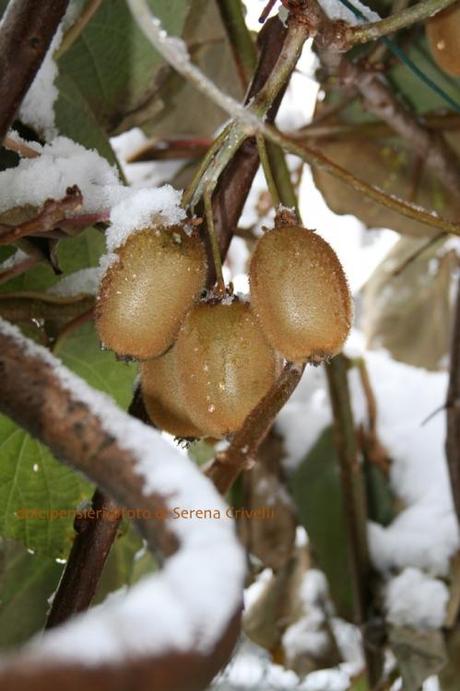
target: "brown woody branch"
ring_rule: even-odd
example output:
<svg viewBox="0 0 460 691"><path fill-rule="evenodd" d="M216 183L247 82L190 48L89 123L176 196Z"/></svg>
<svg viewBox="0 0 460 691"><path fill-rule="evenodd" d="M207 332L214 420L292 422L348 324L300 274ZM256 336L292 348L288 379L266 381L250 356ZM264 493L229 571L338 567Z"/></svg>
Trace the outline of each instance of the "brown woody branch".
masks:
<svg viewBox="0 0 460 691"><path fill-rule="evenodd" d="M0 397L0 410L49 447L56 456L84 473L101 487L121 505L139 511L164 511L169 499L159 494L145 494L142 477L138 474L136 457L107 432L100 419L84 400L80 400L65 387L53 366L24 339L19 340L7 331L0 329L0 374L2 382ZM0 668L0 691L39 691L51 688L59 688L63 691L74 691L79 688L96 689L100 691L127 688L137 691L151 691L153 685L163 691L198 691L204 688L229 657L238 632L239 615L237 611L228 621L222 636L208 654L192 650L171 650L162 655L148 655L88 666L61 660L56 664L48 659L44 664L39 656L31 657L25 652L10 657ZM178 547L177 539L170 531L166 522L140 519L139 526L151 549L159 549L165 558L174 554ZM136 631L132 631L133 637L140 634Z"/></svg>
<svg viewBox="0 0 460 691"><path fill-rule="evenodd" d="M33 218L13 228L6 225L0 225L0 245L11 244L26 236L44 235L54 230L62 221L66 220L68 214L79 210L82 206L83 202L83 197L77 185L68 188L66 192L66 196L59 200L50 199L45 202L40 212Z"/></svg>
<svg viewBox="0 0 460 691"><path fill-rule="evenodd" d="M16 115L18 109L33 80L46 54L56 30L66 11L70 0L49 0L45 2L37 2L37 0L10 0L0 31L0 138L2 142Z"/></svg>
<svg viewBox="0 0 460 691"><path fill-rule="evenodd" d="M82 518L76 518L74 525L76 535L68 559L67 564L52 603L46 626L47 629L59 625L72 616L87 609L90 605L95 594L100 577L111 547L115 539L121 519L122 513L116 503L99 490L96 490L91 501L91 510Z"/></svg>
<svg viewBox="0 0 460 691"><path fill-rule="evenodd" d="M277 415L291 395L302 377L304 367L288 363L284 368L280 376L270 390L246 419L241 429L234 436L227 450L219 454L206 470L206 474L213 482L221 494L226 494L240 473L254 464L258 449L268 433Z"/></svg>

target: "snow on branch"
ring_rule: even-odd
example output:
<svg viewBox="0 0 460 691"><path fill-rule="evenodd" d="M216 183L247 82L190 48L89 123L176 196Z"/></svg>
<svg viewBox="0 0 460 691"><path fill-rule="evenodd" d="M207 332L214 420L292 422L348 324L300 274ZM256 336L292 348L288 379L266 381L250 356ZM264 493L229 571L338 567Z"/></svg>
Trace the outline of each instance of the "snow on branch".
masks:
<svg viewBox="0 0 460 691"><path fill-rule="evenodd" d="M130 675L129 689L151 689L153 676L162 680L161 688L167 691L190 679L190 690L204 688L230 653L236 636L238 613L243 584L244 562L224 503L211 484L188 459L152 429L120 410L108 396L94 390L67 369L45 349L24 338L18 330L7 322L0 320L0 370L2 374L0 409L50 448L56 456L86 474L122 505L137 512L139 526L151 548L159 547L166 559L163 569L134 586L125 597L115 598L34 640L0 667L0 689L45 688L44 680L53 678L61 689L75 688L75 677L68 674L70 667L80 684L101 689L109 688L120 671ZM187 512L188 518L176 518L175 511Z"/></svg>
<svg viewBox="0 0 460 691"><path fill-rule="evenodd" d="M21 103L37 73L69 4L69 0L54 0L46 3L33 0L10 0L0 30L0 140L3 141Z"/></svg>

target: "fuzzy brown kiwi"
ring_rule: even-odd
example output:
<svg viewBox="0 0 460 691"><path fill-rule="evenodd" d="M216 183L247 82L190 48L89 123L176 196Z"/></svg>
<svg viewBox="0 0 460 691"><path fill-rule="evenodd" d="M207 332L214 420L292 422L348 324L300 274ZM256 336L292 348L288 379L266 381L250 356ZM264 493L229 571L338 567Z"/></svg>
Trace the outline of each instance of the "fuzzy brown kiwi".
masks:
<svg viewBox="0 0 460 691"><path fill-rule="evenodd" d="M179 386L175 345L166 353L159 357L141 363L140 370L142 396L146 410L153 423L159 428L173 435L184 438L201 437L202 433L191 420Z"/></svg>
<svg viewBox="0 0 460 691"><path fill-rule="evenodd" d="M239 429L247 416L271 387L278 373L278 358L265 339L261 330L247 303L235 301L230 304L218 303L202 303L195 306L189 313L181 329L176 345L179 378L184 400L194 422L206 436L221 437Z"/></svg>
<svg viewBox="0 0 460 691"><path fill-rule="evenodd" d="M426 34L432 55L439 67L449 74L455 76L460 76L460 3L458 2L435 15L426 22Z"/></svg>
<svg viewBox="0 0 460 691"><path fill-rule="evenodd" d="M101 343L121 356L133 357L141 360L159 356L172 345L186 314L204 287L206 278L206 260L204 246L196 235L188 235L181 225L169 227L160 226L144 229L130 236L123 246L117 250L118 259L107 271L103 277L96 305L96 325Z"/></svg>
<svg viewBox="0 0 460 691"><path fill-rule="evenodd" d="M331 246L314 232L298 226L289 226L267 231L258 242L251 259L249 273L252 307L271 346L289 360L319 362L332 356L340 351L349 332L352 315L352 305L350 293L341 264Z"/></svg>

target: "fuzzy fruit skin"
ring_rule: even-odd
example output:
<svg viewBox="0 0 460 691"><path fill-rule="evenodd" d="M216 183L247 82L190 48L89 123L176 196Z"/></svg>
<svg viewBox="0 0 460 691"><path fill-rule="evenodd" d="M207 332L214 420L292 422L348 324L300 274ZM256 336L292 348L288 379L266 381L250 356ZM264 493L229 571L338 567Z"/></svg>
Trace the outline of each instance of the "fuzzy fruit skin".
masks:
<svg viewBox="0 0 460 691"><path fill-rule="evenodd" d="M141 388L144 404L147 412L153 423L159 428L175 436L184 438L201 437L202 433L190 419L179 385L176 357L176 349L174 345L169 351L160 357L143 362L140 367L141 383Z"/></svg>
<svg viewBox="0 0 460 691"><path fill-rule="evenodd" d="M196 236L188 236L180 225L167 228L161 227L142 230L129 237L125 244L117 250L119 260L109 268L103 277L96 305L96 326L101 342L121 356L128 356L142 360L158 356L165 352L174 342L184 317L204 287L206 278L206 260L204 246Z"/></svg>
<svg viewBox="0 0 460 691"><path fill-rule="evenodd" d="M439 66L446 72L451 75L460 76L460 3L455 4L440 12L426 22L426 33L432 55Z"/></svg>
<svg viewBox="0 0 460 691"><path fill-rule="evenodd" d="M341 349L351 327L352 305L347 282L339 260L330 245L314 232L298 226L278 228L268 232L258 241L250 263L249 277L253 309L270 344L288 360L319 362L338 353Z"/></svg>
<svg viewBox="0 0 460 691"><path fill-rule="evenodd" d="M189 313L182 327L176 344L178 368L183 396L194 422L206 436L222 437L240 428L248 414L268 391L274 382L278 372L278 358L267 342L248 305L240 301L229 304L199 304Z"/></svg>

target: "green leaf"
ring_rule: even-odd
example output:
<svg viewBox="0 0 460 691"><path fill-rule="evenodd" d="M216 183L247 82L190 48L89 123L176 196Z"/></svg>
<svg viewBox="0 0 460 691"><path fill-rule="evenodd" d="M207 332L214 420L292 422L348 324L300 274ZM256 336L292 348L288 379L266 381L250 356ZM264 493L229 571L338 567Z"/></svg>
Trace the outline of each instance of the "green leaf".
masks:
<svg viewBox="0 0 460 691"><path fill-rule="evenodd" d="M93 324L86 324L64 341L57 354L66 366L88 382L92 387L108 393L122 408L127 408L132 397L137 368L134 364L130 364L116 360L115 355L109 351L102 351Z"/></svg>
<svg viewBox="0 0 460 691"><path fill-rule="evenodd" d="M103 233L93 228L89 228L79 235L73 238L67 238L60 241L57 249L59 264L65 276L69 274L84 268L95 267L98 265L101 255L105 253L105 238Z"/></svg>
<svg viewBox="0 0 460 691"><path fill-rule="evenodd" d="M83 498L89 495L88 486L81 477L62 464L55 460L49 451L8 418L1 416L0 421L0 451L2 460L0 467L0 535L18 540L28 548L42 555L53 557L64 557L70 547L73 536L73 521L72 512ZM68 514L64 517L51 517L52 510L63 510ZM40 512L34 516L30 512Z"/></svg>
<svg viewBox="0 0 460 691"><path fill-rule="evenodd" d="M28 553L25 547L18 543L10 540L1 540L0 545L0 647L4 647L22 643L43 627L49 607L48 599L56 589L63 567L53 559Z"/></svg>
<svg viewBox="0 0 460 691"><path fill-rule="evenodd" d="M352 620L352 593L347 552L347 539L344 520L344 512L338 462L332 438L332 431L329 427L322 434L312 449L298 467L288 483L297 508L300 522L306 529L313 548L313 555L318 565L326 574L332 596L338 615L348 620Z"/></svg>
<svg viewBox="0 0 460 691"><path fill-rule="evenodd" d="M79 38L59 60L60 73L71 80L81 95L85 99L101 127L107 132L113 132L121 123L125 115L136 110L156 93L155 78L162 64L162 58L154 50L137 26L132 16L125 0L105 0L100 7ZM190 3L186 0L170 0L160 3L155 0L148 0L153 13L161 19L164 27L170 34L180 35Z"/></svg>
<svg viewBox="0 0 460 691"><path fill-rule="evenodd" d="M60 134L68 137L89 149L94 149L113 165L119 165L109 140L79 88L70 75L59 74L56 80L59 95L55 105L55 118L56 126Z"/></svg>

